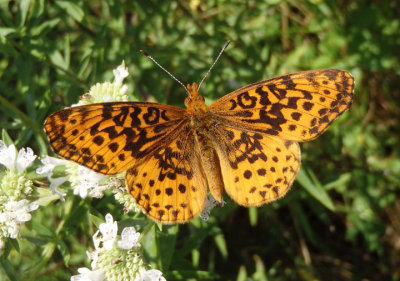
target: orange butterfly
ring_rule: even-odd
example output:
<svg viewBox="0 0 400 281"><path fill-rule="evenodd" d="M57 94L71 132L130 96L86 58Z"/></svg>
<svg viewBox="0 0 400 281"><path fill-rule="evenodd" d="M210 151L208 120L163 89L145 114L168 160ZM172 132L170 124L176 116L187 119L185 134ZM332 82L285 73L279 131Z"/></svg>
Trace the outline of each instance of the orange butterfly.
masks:
<svg viewBox="0 0 400 281"><path fill-rule="evenodd" d="M49 116L44 126L53 151L62 157L74 161L102 174L112 175L126 171L126 184L130 193L146 214L155 221L166 223L180 223L189 221L203 210L208 188L215 199L221 202L224 189L236 203L245 206L259 206L281 198L288 192L299 170L300 164L300 154L299 141L309 141L321 135L336 118L350 107L353 97L354 79L348 72L334 69L321 69L290 74L251 84L226 95L209 106L204 103L204 98L199 95L196 83L187 86L188 96L185 101L185 109L163 104L144 102L115 102L86 105L64 109Z"/></svg>

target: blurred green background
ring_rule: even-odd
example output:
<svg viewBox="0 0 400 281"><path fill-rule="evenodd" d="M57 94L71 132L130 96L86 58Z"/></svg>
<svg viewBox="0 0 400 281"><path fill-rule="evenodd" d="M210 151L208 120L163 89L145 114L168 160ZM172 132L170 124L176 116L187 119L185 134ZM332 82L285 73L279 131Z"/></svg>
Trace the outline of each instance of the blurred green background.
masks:
<svg viewBox="0 0 400 281"><path fill-rule="evenodd" d="M52 154L41 126L47 115L73 103L95 83L113 79L112 71L124 60L131 74L126 80L132 100L145 100L182 106L186 95L185 90L137 50L145 49L162 65L185 83L199 82L227 39L232 42L202 87L201 94L210 102L241 86L279 75L308 69L337 68L349 71L355 78L355 100L351 109L337 120L326 133L314 141L302 144L302 170L292 189L284 199L260 208L243 208L230 201L222 208L214 209L208 223L197 220L189 224L163 227L161 232L156 226L143 241L145 257L170 280L319 280L400 280L400 124L400 3L396 0L354 1L292 0L236 1L147 1L28 1L13 1L1 0L0 5L0 128L6 129L18 147L29 146L39 155ZM130 220L110 195L98 201L69 196L67 200L36 211L19 244L19 255L6 263L1 257L0 280L7 280L3 272L18 272L16 280L68 280L78 268L89 264L85 252L93 246L91 236L96 229L91 223L89 213L102 217L110 211L116 219ZM143 217L141 226L149 221Z"/></svg>

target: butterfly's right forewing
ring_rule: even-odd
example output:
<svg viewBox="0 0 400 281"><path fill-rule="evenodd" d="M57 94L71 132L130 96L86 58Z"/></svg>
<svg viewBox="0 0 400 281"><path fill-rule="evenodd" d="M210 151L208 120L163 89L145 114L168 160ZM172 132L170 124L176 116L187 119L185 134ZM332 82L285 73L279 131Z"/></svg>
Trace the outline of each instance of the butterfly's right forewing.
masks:
<svg viewBox="0 0 400 281"><path fill-rule="evenodd" d="M184 115L185 110L172 106L154 103L134 102L114 102L110 103L93 104L68 108L57 112L49 116L46 120L44 128L48 136L51 147L60 156L78 163L103 174L115 174L126 170L151 153L165 142L168 142L168 135L174 132L182 122L186 122Z"/></svg>

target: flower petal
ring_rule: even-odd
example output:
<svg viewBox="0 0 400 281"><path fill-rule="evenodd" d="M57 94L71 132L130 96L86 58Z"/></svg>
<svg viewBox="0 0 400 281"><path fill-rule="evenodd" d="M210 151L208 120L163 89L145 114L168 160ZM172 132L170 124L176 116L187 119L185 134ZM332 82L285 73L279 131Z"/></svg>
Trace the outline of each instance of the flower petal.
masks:
<svg viewBox="0 0 400 281"><path fill-rule="evenodd" d="M18 153L17 161L17 171L21 173L22 172L29 166L30 166L32 162L36 159L37 156L35 155L34 154L32 149L28 147L26 148L21 148Z"/></svg>
<svg viewBox="0 0 400 281"><path fill-rule="evenodd" d="M2 164L12 171L15 171L16 149L14 143L7 147L3 141L0 141L0 164Z"/></svg>
<svg viewBox="0 0 400 281"><path fill-rule="evenodd" d="M76 275L72 276L70 280L73 281L101 281L105 280L105 278L104 273L100 270L98 270L92 271L87 268L79 268L78 271L79 275Z"/></svg>
<svg viewBox="0 0 400 281"><path fill-rule="evenodd" d="M127 227L125 228L124 228L121 234L121 239L122 240L118 241L117 246L121 249L125 250L129 250L134 246L135 246L140 236L140 233L136 232L135 228L133 227Z"/></svg>
<svg viewBox="0 0 400 281"><path fill-rule="evenodd" d="M119 85L122 84L123 80L129 75L128 70L128 69L123 62L121 65L116 68L118 69L113 70L113 73L115 77L114 83L119 84Z"/></svg>
<svg viewBox="0 0 400 281"><path fill-rule="evenodd" d="M99 229L103 237L103 241L104 247L107 250L111 250L116 239L118 228L116 220L115 223L111 214L108 214L105 216L106 222L99 225Z"/></svg>

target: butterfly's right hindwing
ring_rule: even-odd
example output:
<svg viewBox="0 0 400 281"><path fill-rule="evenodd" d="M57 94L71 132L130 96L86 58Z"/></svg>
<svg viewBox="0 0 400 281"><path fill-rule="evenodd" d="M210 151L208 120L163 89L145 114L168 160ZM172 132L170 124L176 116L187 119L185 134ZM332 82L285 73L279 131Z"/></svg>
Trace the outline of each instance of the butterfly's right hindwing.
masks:
<svg viewBox="0 0 400 281"><path fill-rule="evenodd" d="M200 213L204 207L207 190L207 184L204 172L201 166L199 150L195 143L193 132L188 126L183 126L180 133L171 138L171 142L158 148L153 154L148 156L144 160L127 171L126 178L126 183L130 193L146 214L156 221L164 223L181 223L189 221Z"/></svg>

